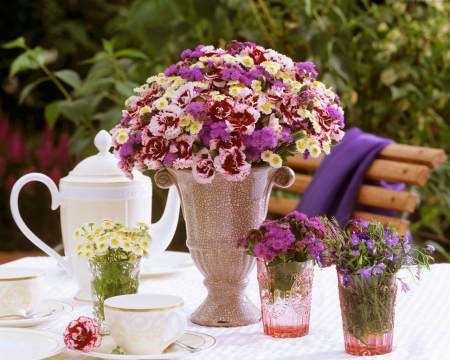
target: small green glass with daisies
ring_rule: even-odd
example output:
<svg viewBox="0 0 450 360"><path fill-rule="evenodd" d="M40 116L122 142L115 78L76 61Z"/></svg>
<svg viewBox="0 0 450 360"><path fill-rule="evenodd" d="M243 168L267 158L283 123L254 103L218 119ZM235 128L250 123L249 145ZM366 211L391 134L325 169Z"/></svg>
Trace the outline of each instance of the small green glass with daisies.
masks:
<svg viewBox="0 0 450 360"><path fill-rule="evenodd" d="M109 333L105 323L104 310L104 299L114 296L137 293L139 285L140 263L142 258L147 257L151 239L148 224L138 222L136 227L130 228L120 223L108 219L104 219L98 224L92 221L80 225L76 230L74 235L79 241L77 248L78 256L87 260L89 265L94 314L100 326L102 336Z"/></svg>

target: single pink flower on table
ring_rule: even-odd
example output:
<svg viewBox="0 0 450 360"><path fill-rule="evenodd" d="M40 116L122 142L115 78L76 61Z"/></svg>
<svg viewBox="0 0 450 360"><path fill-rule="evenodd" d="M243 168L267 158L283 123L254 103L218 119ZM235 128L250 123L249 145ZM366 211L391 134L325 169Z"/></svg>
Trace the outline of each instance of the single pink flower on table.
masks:
<svg viewBox="0 0 450 360"><path fill-rule="evenodd" d="M64 338L64 342L67 348L71 350L78 350L84 352L89 352L95 347L99 347L102 341L102 338L100 334L98 324L95 320L85 316L81 316L76 320L71 321L66 329L63 334Z"/></svg>

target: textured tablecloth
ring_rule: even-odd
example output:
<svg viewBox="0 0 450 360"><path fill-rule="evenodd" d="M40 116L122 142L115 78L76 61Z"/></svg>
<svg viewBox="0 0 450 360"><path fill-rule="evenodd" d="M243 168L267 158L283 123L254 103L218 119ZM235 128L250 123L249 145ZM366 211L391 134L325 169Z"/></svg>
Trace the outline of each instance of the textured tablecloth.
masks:
<svg viewBox="0 0 450 360"><path fill-rule="evenodd" d="M291 339L277 339L264 335L261 323L235 328L219 328L198 326L188 321L188 330L201 332L214 336L218 344L213 349L188 356L184 359L237 359L241 360L276 359L321 360L336 359L356 359L357 357L346 354L344 350L341 317L338 297L336 269L332 267L325 269L315 269L311 311L310 332L306 337ZM408 278L411 291L406 293L399 292L397 297L393 353L370 357L374 359L394 360L437 360L450 359L450 264L433 264L430 272L424 271L420 282L414 284L412 279ZM45 257L32 258L28 257L1 266L27 266L45 269L46 275L45 299L62 301L75 306L73 311L54 320L37 326L39 329L63 332L69 321L81 315L92 316L92 305L72 300L78 288L53 259ZM188 316L200 305L206 295L202 276L194 265L177 273L142 278L139 293L151 292L168 293L183 297L185 301L185 310ZM246 293L256 306L260 305L256 273L253 268ZM88 360L92 358L81 355L73 355L64 352L49 359L55 360L70 359Z"/></svg>

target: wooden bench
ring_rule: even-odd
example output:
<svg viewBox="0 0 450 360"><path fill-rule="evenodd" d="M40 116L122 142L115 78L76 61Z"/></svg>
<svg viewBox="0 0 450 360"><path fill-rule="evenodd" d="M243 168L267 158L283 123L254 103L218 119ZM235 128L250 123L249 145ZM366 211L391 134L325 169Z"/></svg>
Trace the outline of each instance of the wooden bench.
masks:
<svg viewBox="0 0 450 360"><path fill-rule="evenodd" d="M365 205L387 209L396 210L397 217L390 217L372 213L356 211L351 216L367 220L375 219L386 225L390 223L397 227L400 234L405 234L409 227L410 223L407 219L408 215L415 210L418 198L417 194L412 191L412 187L421 187L427 182L433 170L446 160L446 153L441 149L429 148L398 144L392 144L385 147L369 167L365 175L366 179L406 183L405 191L388 190L378 186L362 185L355 200L357 204ZM300 194L304 193L313 176L313 172L318 168L324 156L306 160L300 155L296 155L288 160L287 166L293 169L296 177L293 185L283 191L277 191L275 187L269 202L268 213L277 216L284 216L296 208ZM293 198L292 194L297 194L297 198Z"/></svg>

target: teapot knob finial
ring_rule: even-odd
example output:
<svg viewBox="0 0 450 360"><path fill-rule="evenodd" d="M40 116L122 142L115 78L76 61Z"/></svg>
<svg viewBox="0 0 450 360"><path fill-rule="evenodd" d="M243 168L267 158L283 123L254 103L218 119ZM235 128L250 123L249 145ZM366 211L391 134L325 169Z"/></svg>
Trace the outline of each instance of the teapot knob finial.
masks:
<svg viewBox="0 0 450 360"><path fill-rule="evenodd" d="M108 152L112 145L111 135L106 131L105 130L101 130L95 137L94 142L95 145L99 151L99 152L103 153Z"/></svg>

